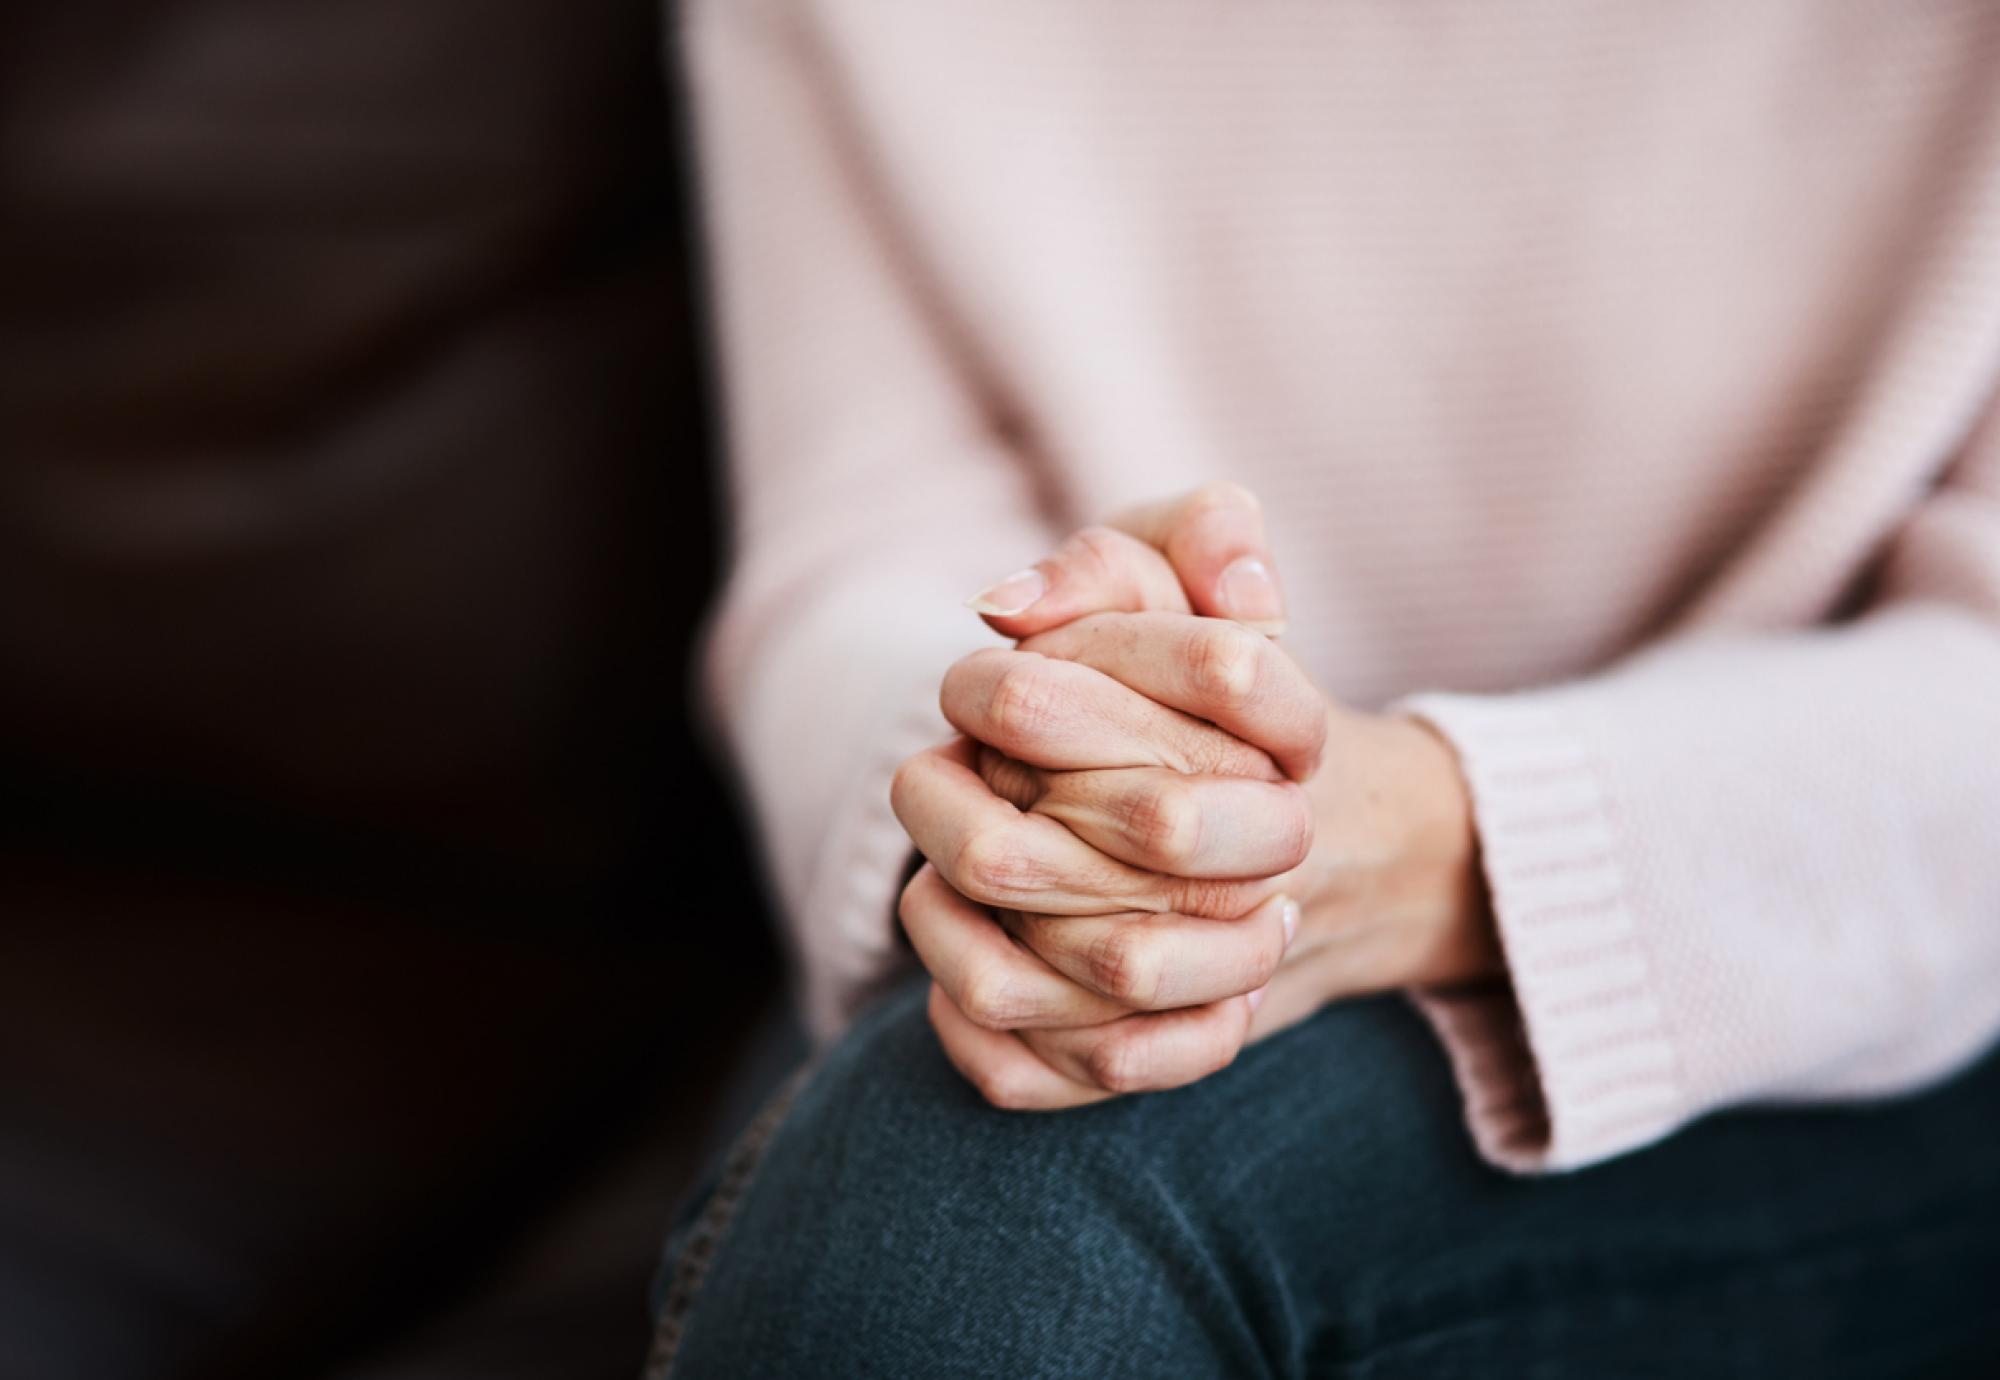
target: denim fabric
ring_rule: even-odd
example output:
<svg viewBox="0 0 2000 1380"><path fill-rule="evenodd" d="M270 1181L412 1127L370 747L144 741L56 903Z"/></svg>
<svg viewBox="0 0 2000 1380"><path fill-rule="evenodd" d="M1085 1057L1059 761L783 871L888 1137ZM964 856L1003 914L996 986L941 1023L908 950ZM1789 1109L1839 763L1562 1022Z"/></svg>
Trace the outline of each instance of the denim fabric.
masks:
<svg viewBox="0 0 2000 1380"><path fill-rule="evenodd" d="M1505 1177L1474 1157L1436 1040L1399 998L1344 1003L1244 1053L1231 1069L1189 1088L1055 1114L1011 1114L986 1107L946 1063L925 1021L920 983L882 1003L805 1084L764 1143L740 1146L735 1184L708 1204L702 1255L668 1262L681 1281L654 1370L689 1380L711 1377L1686 1376L1927 1376L2000 1373L2000 1058L1920 1097L1864 1109L1763 1111L1713 1118L1658 1147L1576 1174L1533 1180Z"/></svg>

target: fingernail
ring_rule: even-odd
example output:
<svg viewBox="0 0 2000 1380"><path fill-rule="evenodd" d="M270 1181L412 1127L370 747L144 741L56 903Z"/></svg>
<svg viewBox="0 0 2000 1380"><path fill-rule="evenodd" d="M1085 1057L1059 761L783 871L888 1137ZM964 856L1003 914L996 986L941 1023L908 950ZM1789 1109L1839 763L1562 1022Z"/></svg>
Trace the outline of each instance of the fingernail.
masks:
<svg viewBox="0 0 2000 1380"><path fill-rule="evenodd" d="M1218 599L1223 610L1229 617L1270 635L1281 633L1285 626L1281 597L1272 574L1262 560L1253 556L1244 556L1229 564L1219 577L1217 589Z"/></svg>
<svg viewBox="0 0 2000 1380"><path fill-rule="evenodd" d="M1268 992L1268 983L1245 995L1249 1008L1253 1012L1261 1006Z"/></svg>
<svg viewBox="0 0 2000 1380"><path fill-rule="evenodd" d="M1300 920L1300 907L1292 898L1284 897L1281 907L1281 922L1283 926L1285 941L1285 949L1289 949L1296 935Z"/></svg>
<svg viewBox="0 0 2000 1380"><path fill-rule="evenodd" d="M967 600L966 606L983 615L996 616L1012 616L1024 612L1039 600L1047 590L1047 583L1041 571L1031 568L1011 575Z"/></svg>

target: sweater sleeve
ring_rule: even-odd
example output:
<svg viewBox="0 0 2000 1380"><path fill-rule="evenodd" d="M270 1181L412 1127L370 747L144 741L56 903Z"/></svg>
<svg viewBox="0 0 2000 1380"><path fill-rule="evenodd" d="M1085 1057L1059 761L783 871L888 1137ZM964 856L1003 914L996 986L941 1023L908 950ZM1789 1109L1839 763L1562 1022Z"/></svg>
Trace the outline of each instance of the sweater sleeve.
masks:
<svg viewBox="0 0 2000 1380"><path fill-rule="evenodd" d="M1420 992L1416 1000L1446 1042L1483 1155L1522 1173L1575 1167L1655 1141L1702 1114L1738 1103L1877 1098L1941 1080L1979 1054L2000 1027L2000 423L1989 423L1879 554L1868 603L1857 617L1807 631L1687 635L1658 645L1590 680L1503 696L1416 694L1398 705L1437 726L1460 752L1511 980L1503 989Z"/></svg>
<svg viewBox="0 0 2000 1380"><path fill-rule="evenodd" d="M994 640L962 603L973 591L1047 552L1055 533L1038 513L1031 473L1001 435L914 257L899 244L891 197L869 177L866 137L830 85L836 70L792 7L760 0L692 0L683 18L730 459L734 553L703 658L708 702L743 780L802 975L809 1024L823 1038L844 1022L893 960L893 903L909 846L888 805L888 783L898 761L948 733L935 701L943 672L957 655Z"/></svg>

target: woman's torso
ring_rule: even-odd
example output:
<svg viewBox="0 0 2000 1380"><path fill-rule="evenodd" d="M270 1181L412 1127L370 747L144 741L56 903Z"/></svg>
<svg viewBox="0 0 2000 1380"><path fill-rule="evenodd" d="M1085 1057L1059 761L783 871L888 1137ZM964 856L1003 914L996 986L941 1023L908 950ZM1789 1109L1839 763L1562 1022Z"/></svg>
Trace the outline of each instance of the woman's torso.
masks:
<svg viewBox="0 0 2000 1380"><path fill-rule="evenodd" d="M1905 502L1942 467L1994 371L1985 351L2000 305L1955 292L1954 266L2000 245L2000 6L1790 3L1596 7L1568 0L1501 6L1026 0L980 4L823 0L811 10L833 90L918 280L936 299L1073 522L1218 475L1245 481L1266 498L1299 653L1336 693L1363 704L1427 684L1485 690L1577 673L1681 621L1787 621L1830 611Z"/></svg>

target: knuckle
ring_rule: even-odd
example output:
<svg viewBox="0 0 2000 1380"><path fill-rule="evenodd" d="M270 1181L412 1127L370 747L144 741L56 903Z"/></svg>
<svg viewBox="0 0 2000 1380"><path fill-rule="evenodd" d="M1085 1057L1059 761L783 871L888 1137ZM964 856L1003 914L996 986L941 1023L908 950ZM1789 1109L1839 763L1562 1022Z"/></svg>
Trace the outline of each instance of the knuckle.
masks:
<svg viewBox="0 0 2000 1380"><path fill-rule="evenodd" d="M1044 735L1056 718L1061 698L1058 685L1047 663L1040 658L1016 658L1000 676L993 687L987 708L989 722L994 735L1005 744L1032 741Z"/></svg>
<svg viewBox="0 0 2000 1380"><path fill-rule="evenodd" d="M974 1086L982 1098L991 1105L1001 1110L1030 1110L1035 1104L1032 1087L1028 1079L1012 1068L998 1064L985 1064L978 1069L973 1080Z"/></svg>
<svg viewBox="0 0 2000 1380"><path fill-rule="evenodd" d="M961 656L947 667L941 682L939 698L941 705L947 706L977 683L984 665L1005 654L1005 648L985 647Z"/></svg>
<svg viewBox="0 0 2000 1380"><path fill-rule="evenodd" d="M967 835L952 856L949 879L964 896L991 906L1011 906L1051 883L1048 872L1005 824L989 824Z"/></svg>
<svg viewBox="0 0 2000 1380"><path fill-rule="evenodd" d="M1018 981L1002 965L995 963L976 968L968 974L956 999L962 1013L974 1024L989 1030L1007 1030L1019 1023L1028 1012Z"/></svg>
<svg viewBox="0 0 2000 1380"><path fill-rule="evenodd" d="M960 844L953 859L952 875L960 891L976 900L992 900L1009 893L1018 882L1021 870L1017 854L1010 839L1000 829L988 827L969 834Z"/></svg>
<svg viewBox="0 0 2000 1380"><path fill-rule="evenodd" d="M1123 829L1129 839L1148 861L1167 866L1186 863L1194 858L1199 850L1203 825L1200 804L1190 789L1175 781L1161 781L1133 791L1125 802Z"/></svg>
<svg viewBox="0 0 2000 1380"><path fill-rule="evenodd" d="M1072 557L1078 565L1099 576L1109 575L1117 570L1122 560L1128 538L1114 529L1099 524L1080 529L1074 533L1066 544Z"/></svg>
<svg viewBox="0 0 2000 1380"><path fill-rule="evenodd" d="M1266 641L1250 630L1234 623L1215 621L1201 629L1188 646L1188 670L1194 693L1209 707L1231 712L1248 707L1258 690Z"/></svg>
<svg viewBox="0 0 2000 1380"><path fill-rule="evenodd" d="M1277 826L1282 856L1287 859L1286 867L1295 867L1306 861L1310 854L1316 835L1316 822L1304 788L1293 787L1289 793L1291 798L1289 805Z"/></svg>
<svg viewBox="0 0 2000 1380"><path fill-rule="evenodd" d="M911 795L916 787L918 774L920 770L918 757L910 757L899 763L892 776L890 787L890 800L892 809L899 819L907 818Z"/></svg>
<svg viewBox="0 0 2000 1380"><path fill-rule="evenodd" d="M1198 1071L1190 1081L1211 1076L1230 1066L1243 1048L1240 1039L1224 1034L1218 1034L1205 1051Z"/></svg>
<svg viewBox="0 0 2000 1380"><path fill-rule="evenodd" d="M1276 976L1281 967L1286 950L1286 942L1281 926L1270 926L1258 952L1252 974L1245 985L1245 991L1254 991L1262 987Z"/></svg>
<svg viewBox="0 0 2000 1380"><path fill-rule="evenodd" d="M1163 979L1161 966L1143 929L1126 922L1107 926L1088 946L1083 956L1091 987L1125 1005L1148 1010L1157 1004Z"/></svg>
<svg viewBox="0 0 2000 1380"><path fill-rule="evenodd" d="M1085 1055L1084 1066L1094 1083L1110 1092L1125 1093L1144 1091L1150 1087L1152 1058L1149 1043L1143 1035L1135 1032L1118 1032L1101 1038Z"/></svg>
<svg viewBox="0 0 2000 1380"><path fill-rule="evenodd" d="M1309 746L1307 757L1316 766L1322 759L1331 735L1331 716L1323 710L1323 705L1315 695L1315 703L1322 711L1314 716L1313 725L1308 734Z"/></svg>

